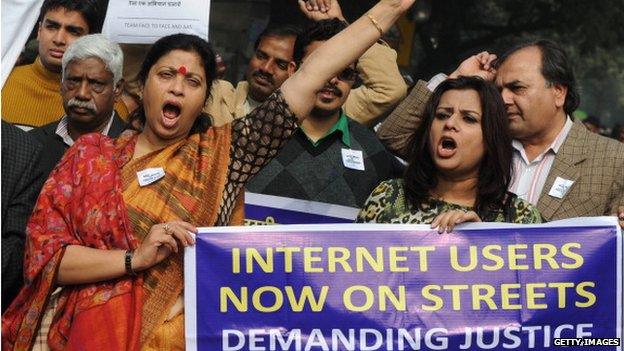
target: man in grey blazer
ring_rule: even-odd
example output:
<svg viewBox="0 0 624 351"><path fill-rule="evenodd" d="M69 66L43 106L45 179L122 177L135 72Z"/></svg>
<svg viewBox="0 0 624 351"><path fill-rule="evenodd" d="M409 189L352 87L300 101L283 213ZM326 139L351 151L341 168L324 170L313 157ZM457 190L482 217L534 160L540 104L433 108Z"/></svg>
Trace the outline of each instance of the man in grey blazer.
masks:
<svg viewBox="0 0 624 351"><path fill-rule="evenodd" d="M575 79L569 58L559 45L546 39L516 46L495 62L496 56L485 52L465 60L450 77L461 75L476 75L488 80L495 81L501 92L509 118L509 127L514 140L514 175L509 190L524 199L536 205L545 219L550 221L565 218L585 216L619 215L620 225L624 227L624 144L590 133L580 122L571 120L570 116L579 104L579 96ZM432 86L419 82L410 94L379 128L378 135L385 145L400 156L409 153L409 142L418 123Z"/></svg>

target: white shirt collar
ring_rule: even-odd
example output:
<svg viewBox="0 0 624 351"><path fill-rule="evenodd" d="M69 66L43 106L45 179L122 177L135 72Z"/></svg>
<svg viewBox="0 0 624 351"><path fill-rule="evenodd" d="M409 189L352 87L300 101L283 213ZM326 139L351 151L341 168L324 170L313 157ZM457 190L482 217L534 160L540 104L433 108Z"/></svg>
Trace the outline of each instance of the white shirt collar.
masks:
<svg viewBox="0 0 624 351"><path fill-rule="evenodd" d="M68 123L68 119L67 115L64 115L59 122L55 132L59 136L60 136L64 143L69 146L73 145L75 141L70 137L67 127ZM113 122L114 110L110 117L108 122L105 126L101 133L104 135L108 135Z"/></svg>

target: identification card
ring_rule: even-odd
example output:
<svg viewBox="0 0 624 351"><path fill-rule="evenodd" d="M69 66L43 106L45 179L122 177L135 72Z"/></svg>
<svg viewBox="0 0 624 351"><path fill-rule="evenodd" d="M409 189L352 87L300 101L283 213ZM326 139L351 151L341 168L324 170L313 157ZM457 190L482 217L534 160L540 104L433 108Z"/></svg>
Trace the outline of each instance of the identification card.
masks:
<svg viewBox="0 0 624 351"><path fill-rule="evenodd" d="M552 187L549 192L549 195L560 199L564 197L572 185L573 185L574 181L565 179L560 177L557 177Z"/></svg>
<svg viewBox="0 0 624 351"><path fill-rule="evenodd" d="M138 180L141 187L151 184L164 177L165 175L164 169L161 167L156 168L150 168L142 170L137 173Z"/></svg>
<svg viewBox="0 0 624 351"><path fill-rule="evenodd" d="M360 150L344 149L343 147L342 152L342 156L343 164L346 168L363 171L365 170L364 162L363 157L363 152Z"/></svg>

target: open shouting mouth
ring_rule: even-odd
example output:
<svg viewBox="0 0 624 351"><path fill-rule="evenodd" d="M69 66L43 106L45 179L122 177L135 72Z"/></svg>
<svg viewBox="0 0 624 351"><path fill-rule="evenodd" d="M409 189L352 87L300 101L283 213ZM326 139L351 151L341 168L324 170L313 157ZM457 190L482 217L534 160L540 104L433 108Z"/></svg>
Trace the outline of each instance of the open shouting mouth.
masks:
<svg viewBox="0 0 624 351"><path fill-rule="evenodd" d="M165 127L170 128L175 126L181 114L181 104L176 101L166 101L163 106L162 111L163 123Z"/></svg>
<svg viewBox="0 0 624 351"><path fill-rule="evenodd" d="M438 144L437 151L439 157L444 158L449 158L455 155L455 154L457 150L457 143L453 138L446 136L441 138Z"/></svg>

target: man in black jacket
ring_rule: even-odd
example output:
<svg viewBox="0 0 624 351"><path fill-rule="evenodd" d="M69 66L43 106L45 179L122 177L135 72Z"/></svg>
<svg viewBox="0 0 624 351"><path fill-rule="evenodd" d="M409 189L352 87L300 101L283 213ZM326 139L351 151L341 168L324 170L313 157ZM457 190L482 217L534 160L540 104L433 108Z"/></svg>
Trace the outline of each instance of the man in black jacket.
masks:
<svg viewBox="0 0 624 351"><path fill-rule="evenodd" d="M74 42L65 53L62 59L62 74L61 93L63 100L63 106L66 114L60 120L30 131L44 146L42 162L47 174L49 174L68 148L82 135L95 132L104 134L114 138L118 136L125 128L125 124L114 110L114 104L119 100L122 90L122 80L123 54L119 46L111 42L100 34L94 34L81 37Z"/></svg>

